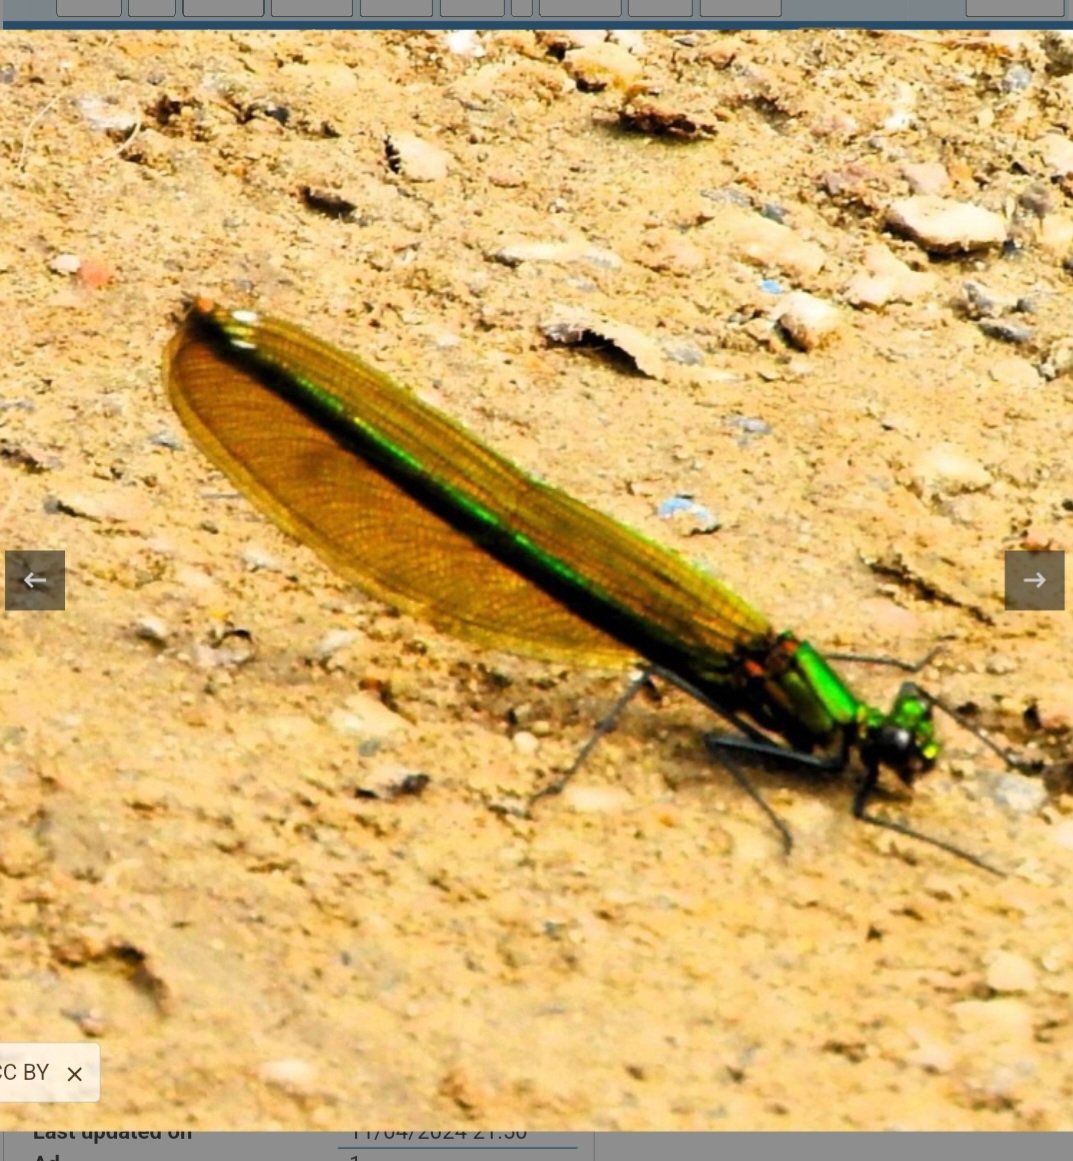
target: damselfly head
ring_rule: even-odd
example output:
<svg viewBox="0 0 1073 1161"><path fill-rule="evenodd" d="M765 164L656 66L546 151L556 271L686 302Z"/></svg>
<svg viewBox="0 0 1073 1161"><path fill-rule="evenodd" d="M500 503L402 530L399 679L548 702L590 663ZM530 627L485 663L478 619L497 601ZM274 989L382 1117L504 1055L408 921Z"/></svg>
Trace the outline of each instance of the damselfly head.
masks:
<svg viewBox="0 0 1073 1161"><path fill-rule="evenodd" d="M885 714L873 708L866 708L860 736L860 753L866 766L884 766L892 770L906 785L910 785L916 776L931 769L938 758L940 747L935 734L931 701L917 685L908 682L903 684L889 713Z"/></svg>

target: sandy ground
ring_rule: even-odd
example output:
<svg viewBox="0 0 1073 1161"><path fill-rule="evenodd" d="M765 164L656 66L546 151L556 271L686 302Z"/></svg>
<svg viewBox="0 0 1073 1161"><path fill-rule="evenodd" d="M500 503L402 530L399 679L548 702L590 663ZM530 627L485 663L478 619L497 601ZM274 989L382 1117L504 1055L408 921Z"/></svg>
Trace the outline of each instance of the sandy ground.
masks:
<svg viewBox="0 0 1073 1161"><path fill-rule="evenodd" d="M852 822L850 781L757 767L754 778L797 835L792 858L701 745L712 718L679 694L634 707L564 795L525 819L496 812L568 762L624 679L476 651L365 599L263 520L195 450L165 400L158 368L185 293L292 317L381 364L527 468L709 564L749 601L827 650L867 649L912 658L945 647L919 679L1018 750L1061 762L1073 711L1070 614L1002 611L1003 551L1026 546L1069 548L1073 493L1068 328L1073 96L1062 55L1035 34L649 33L595 47L526 32L484 34L453 52L440 34L81 33L0 39L0 295L5 323L0 390L0 545L67 551L67 611L0 620L0 1016L5 1040L99 1039L106 1068L100 1105L1 1106L0 1128L557 1128L1073 1128L1072 820L1060 780L1013 776L969 734L943 720L944 761L915 791L882 806L1009 869L1000 879L930 848ZM939 258L883 229L887 207L910 191L906 172L1004 217L1012 244ZM640 330L641 353L550 345L540 327L564 306ZM926 279L877 309L852 307L845 292L878 244ZM769 319L795 287L835 305L827 341L801 351ZM987 288L999 318L1031 330L1019 344L985 334L962 288L972 278ZM675 494L691 494L721 525L708 536L656 513ZM887 705L901 677L881 666L845 666L861 694ZM622 125L624 92L641 79L665 118ZM787 232L750 252L742 232L777 219ZM407 772L429 776L420 796L383 796Z"/></svg>

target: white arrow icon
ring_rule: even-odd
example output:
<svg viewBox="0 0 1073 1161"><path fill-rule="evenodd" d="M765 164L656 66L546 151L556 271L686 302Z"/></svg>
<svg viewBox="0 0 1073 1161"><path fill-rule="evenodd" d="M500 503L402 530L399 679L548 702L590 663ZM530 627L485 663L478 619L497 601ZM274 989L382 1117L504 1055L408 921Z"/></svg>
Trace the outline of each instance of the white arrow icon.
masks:
<svg viewBox="0 0 1073 1161"><path fill-rule="evenodd" d="M1035 576L1023 578L1025 583L1034 584L1039 589L1045 584L1045 578L1041 573L1037 572Z"/></svg>
<svg viewBox="0 0 1073 1161"><path fill-rule="evenodd" d="M33 591L35 585L47 585L47 578L43 577L37 576L31 570L24 579L24 583Z"/></svg>

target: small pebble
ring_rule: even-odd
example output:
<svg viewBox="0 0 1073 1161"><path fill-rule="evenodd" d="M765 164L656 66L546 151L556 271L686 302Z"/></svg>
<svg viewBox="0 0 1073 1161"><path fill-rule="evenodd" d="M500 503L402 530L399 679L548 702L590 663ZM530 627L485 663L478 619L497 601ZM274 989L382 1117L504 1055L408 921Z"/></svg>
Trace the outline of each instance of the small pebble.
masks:
<svg viewBox="0 0 1073 1161"><path fill-rule="evenodd" d="M888 227L911 238L929 252L942 254L973 251L1001 245L1007 240L1007 226L1002 216L977 205L931 195L918 195L894 202L887 211Z"/></svg>
<svg viewBox="0 0 1073 1161"><path fill-rule="evenodd" d="M1004 295L992 290L977 280L967 280L962 287L966 312L969 317L975 319L991 317L1012 309L1017 301L1014 295Z"/></svg>
<svg viewBox="0 0 1073 1161"><path fill-rule="evenodd" d="M532 756L539 750L540 742L538 738L531 732L527 730L517 730L512 737L512 743L517 752L525 756Z"/></svg>
<svg viewBox="0 0 1073 1161"><path fill-rule="evenodd" d="M360 775L360 785L355 787L356 797L386 801L392 801L400 797L420 795L430 783L429 775L399 765L385 764Z"/></svg>
<svg viewBox="0 0 1073 1161"><path fill-rule="evenodd" d="M122 490L104 485L97 487L87 482L85 490L51 495L44 502L45 510L50 513L60 513L89 520L93 522L125 524L138 522L148 516L148 506L144 499L127 490Z"/></svg>
<svg viewBox="0 0 1073 1161"><path fill-rule="evenodd" d="M48 264L48 268L54 273L66 275L76 275L81 267L81 259L76 255L68 253L63 253L53 257Z"/></svg>
<svg viewBox="0 0 1073 1161"><path fill-rule="evenodd" d="M603 29L590 29L581 28L575 29L549 31L542 35L538 32L538 39L547 42L557 42L572 48L576 48L600 44L607 39L607 31Z"/></svg>
<svg viewBox="0 0 1073 1161"><path fill-rule="evenodd" d="M307 1096L314 1090L316 1071L307 1061L296 1058L289 1058L264 1062L259 1069L259 1075L263 1082L292 1096Z"/></svg>
<svg viewBox="0 0 1073 1161"><path fill-rule="evenodd" d="M937 284L935 276L929 273L915 271L895 256L886 245L876 244L868 247L864 256L864 269L853 276L843 292L850 305L878 309L894 301L910 303L933 292Z"/></svg>
<svg viewBox="0 0 1073 1161"><path fill-rule="evenodd" d="M668 344L664 349L664 353L670 361L680 365L689 366L702 366L705 361L703 351L689 343Z"/></svg>
<svg viewBox="0 0 1073 1161"><path fill-rule="evenodd" d="M950 188L950 176L945 166L938 162L923 162L921 163L909 163L902 167L901 174L908 184L912 193L918 195L942 195Z"/></svg>
<svg viewBox="0 0 1073 1161"><path fill-rule="evenodd" d="M743 209L724 201L704 228L725 236L727 246L733 256L762 268L765 272L779 271L799 282L808 282L815 278L826 264L827 256L822 247L814 242L803 238L792 229L750 210Z"/></svg>
<svg viewBox="0 0 1073 1161"><path fill-rule="evenodd" d="M582 91L598 92L608 88L624 91L640 79L643 67L638 58L623 45L605 41L600 43L577 48L567 52L564 59L564 68Z"/></svg>
<svg viewBox="0 0 1073 1161"><path fill-rule="evenodd" d="M761 418L736 416L738 417L729 417L726 421L727 426L734 427L748 435L769 435L773 427L766 421Z"/></svg>
<svg viewBox="0 0 1073 1161"><path fill-rule="evenodd" d="M621 257L615 252L580 241L569 242L537 240L520 240L504 245L490 255L494 261L513 268L527 262L569 263L583 261L602 269L615 270L623 265Z"/></svg>
<svg viewBox="0 0 1073 1161"><path fill-rule="evenodd" d="M1047 133L1036 144L1041 157L1051 176L1056 177L1064 177L1073 172L1073 142L1063 134L1053 133Z"/></svg>
<svg viewBox="0 0 1073 1161"><path fill-rule="evenodd" d="M507 719L512 725L519 726L528 726L534 712L534 706L528 702L524 702L510 707L507 712Z"/></svg>
<svg viewBox="0 0 1073 1161"><path fill-rule="evenodd" d="M79 110L93 128L105 132L127 133L139 125L139 117L133 108L123 108L113 99L93 94L87 94L76 98L75 102Z"/></svg>
<svg viewBox="0 0 1073 1161"><path fill-rule="evenodd" d="M810 351L823 346L839 328L841 320L839 311L834 305L804 291L795 291L785 297L778 309L776 320L781 328L800 349Z"/></svg>
<svg viewBox="0 0 1073 1161"><path fill-rule="evenodd" d="M607 35L609 40L620 45L636 55L641 56L645 55L647 51L644 32L637 29L619 29L610 29Z"/></svg>
<svg viewBox="0 0 1073 1161"><path fill-rule="evenodd" d="M385 148L390 169L412 182L423 183L438 181L447 176L452 158L448 152L412 133L401 132L389 134L385 140Z"/></svg>
<svg viewBox="0 0 1073 1161"><path fill-rule="evenodd" d="M152 615L147 615L138 619L134 625L134 633L137 638L162 646L167 644L170 634L170 630L166 623L160 618Z"/></svg>
<svg viewBox="0 0 1073 1161"><path fill-rule="evenodd" d="M624 128L656 137L668 137L678 140L700 140L716 136L725 116L724 107L709 87L671 82L650 87L641 82L627 87L619 113L619 122Z"/></svg>
<svg viewBox="0 0 1073 1161"><path fill-rule="evenodd" d="M281 566L277 558L265 549L257 545L247 545L240 554L240 558L245 568L251 572L263 571L272 572L281 572Z"/></svg>
<svg viewBox="0 0 1073 1161"><path fill-rule="evenodd" d="M676 231L653 231L645 240L645 251L640 259L649 269L677 274L686 274L703 268L707 263L707 259L703 251L693 242Z"/></svg>
<svg viewBox="0 0 1073 1161"><path fill-rule="evenodd" d="M1037 984L1037 973L1032 963L1026 957L1010 952L999 952L992 959L987 969L986 976L987 986L996 993L1026 993L1034 991Z"/></svg>
<svg viewBox="0 0 1073 1161"><path fill-rule="evenodd" d="M1004 92L1010 93L1023 91L1029 87L1033 79L1032 70L1020 63L1015 63L1008 68L1002 77L1001 86Z"/></svg>
<svg viewBox="0 0 1073 1161"><path fill-rule="evenodd" d="M563 800L573 809L581 813L619 813L628 809L635 804L631 795L621 787L607 786L588 786L572 783L567 786L562 795Z"/></svg>
<svg viewBox="0 0 1073 1161"><path fill-rule="evenodd" d="M629 324L576 307L564 306L555 304L545 319L540 322L540 328L550 343L571 346L598 340L605 346L609 344L630 358L641 373L651 378L662 379L666 374L666 358L659 343L648 334Z"/></svg>
<svg viewBox="0 0 1073 1161"><path fill-rule="evenodd" d="M927 449L918 456L910 471L913 489L922 497L929 498L939 494L954 495L986 489L992 482L992 477L979 461L954 444L945 442Z"/></svg>
<svg viewBox="0 0 1073 1161"><path fill-rule="evenodd" d="M714 202L734 205L744 209L751 210L752 204L751 200L746 192L736 187L705 188L700 190L700 195L705 198Z"/></svg>
<svg viewBox="0 0 1073 1161"><path fill-rule="evenodd" d="M999 320L980 319L977 324L980 330L986 335L997 340L1015 345L1022 345L1031 341L1034 333L1031 328L1022 324Z"/></svg>
<svg viewBox="0 0 1073 1161"><path fill-rule="evenodd" d="M209 645L199 644L195 647L194 661L198 667L206 670L238 668L253 661L256 656L256 646L252 636L247 630L233 627L215 630L213 643Z"/></svg>
<svg viewBox="0 0 1073 1161"><path fill-rule="evenodd" d="M479 33L471 29L457 29L446 32L444 37L447 50L451 54L473 59L485 56L485 50L481 42Z"/></svg>
<svg viewBox="0 0 1073 1161"><path fill-rule="evenodd" d="M380 737L399 731L407 731L410 727L406 720L386 707L380 699L371 694L362 692L351 695L344 700L343 707L334 709L329 715L328 722L338 733L363 740Z"/></svg>
<svg viewBox="0 0 1073 1161"><path fill-rule="evenodd" d="M333 629L324 634L307 655L309 661L319 664L325 664L337 653L347 647L359 638L360 634L353 630Z"/></svg>
<svg viewBox="0 0 1073 1161"><path fill-rule="evenodd" d="M722 525L709 509L688 495L680 494L661 502L657 509L657 515L662 519L679 519L686 518L690 521L690 533L707 534L717 531Z"/></svg>
<svg viewBox="0 0 1073 1161"><path fill-rule="evenodd" d="M1070 373L1073 369L1073 339L1059 338L1048 354L1044 364L1047 368L1049 373L1048 377L1052 378Z"/></svg>
<svg viewBox="0 0 1073 1161"><path fill-rule="evenodd" d="M999 676L1005 676L1016 672L1018 667L1015 661L1006 654L992 654L985 663L985 671L989 674Z"/></svg>

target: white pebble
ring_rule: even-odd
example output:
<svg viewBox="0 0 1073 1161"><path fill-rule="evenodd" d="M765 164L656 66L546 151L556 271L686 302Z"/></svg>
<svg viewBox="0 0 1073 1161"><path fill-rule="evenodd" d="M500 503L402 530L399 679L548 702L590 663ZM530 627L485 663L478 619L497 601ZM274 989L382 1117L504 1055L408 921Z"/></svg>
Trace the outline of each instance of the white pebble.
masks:
<svg viewBox="0 0 1073 1161"><path fill-rule="evenodd" d="M887 226L912 238L927 251L937 253L969 252L1003 244L1008 236L1003 216L976 205L930 195L918 195L894 202L887 211Z"/></svg>
<svg viewBox="0 0 1073 1161"><path fill-rule="evenodd" d="M403 731L409 729L409 724L404 718L390 710L376 697L368 693L357 693L347 698L344 703L345 708L337 708L330 713L328 722L340 734L356 737L377 737L397 731Z"/></svg>
<svg viewBox="0 0 1073 1161"><path fill-rule="evenodd" d="M839 311L829 302L803 291L795 291L788 295L781 303L776 321L799 348L810 351L822 346L838 329L840 322Z"/></svg>
<svg viewBox="0 0 1073 1161"><path fill-rule="evenodd" d="M599 44L571 50L565 55L564 66L568 73L576 82L580 82L591 90L607 88L625 91L640 78L643 67L637 57L624 46L605 41Z"/></svg>
<svg viewBox="0 0 1073 1161"><path fill-rule="evenodd" d="M853 276L844 291L845 299L854 306L878 309L892 302L912 302L933 292L936 286L936 279L931 273L915 271L895 256L884 244L868 246L864 256L864 269Z"/></svg>
<svg viewBox="0 0 1073 1161"><path fill-rule="evenodd" d="M138 619L134 625L135 636L142 640L161 645L166 644L170 635L170 630L166 623L160 618L152 615L147 615Z"/></svg>
<svg viewBox="0 0 1073 1161"><path fill-rule="evenodd" d="M485 56L485 50L480 41L479 34L473 29L458 29L449 31L445 34L445 38L447 50L452 54L470 58L479 58Z"/></svg>
<svg viewBox="0 0 1073 1161"><path fill-rule="evenodd" d="M526 730L518 730L511 739L515 749L521 754L528 756L535 754L539 748L540 744L539 739L532 733Z"/></svg>
<svg viewBox="0 0 1073 1161"><path fill-rule="evenodd" d="M292 1095L308 1095L313 1089L315 1078L315 1071L312 1065L301 1059L294 1058L269 1061L262 1064L259 1070L261 1079L268 1084Z"/></svg>
<svg viewBox="0 0 1073 1161"><path fill-rule="evenodd" d="M77 274L81 267L81 259L76 255L68 253L62 253L51 259L48 264L50 270L55 273L69 275Z"/></svg>
<svg viewBox="0 0 1073 1161"><path fill-rule="evenodd" d="M386 762L362 774L358 782L358 789L362 795L385 801L392 801L404 795L420 794L429 782L428 776L409 767Z"/></svg>
<svg viewBox="0 0 1073 1161"><path fill-rule="evenodd" d="M946 167L938 162L923 162L919 163L908 163L900 170L914 195L939 195L944 193L950 188L950 178Z"/></svg>
<svg viewBox="0 0 1073 1161"><path fill-rule="evenodd" d="M1073 144L1068 137L1055 133L1047 133L1037 143L1041 156L1051 175L1055 177L1064 177L1073 172Z"/></svg>
<svg viewBox="0 0 1073 1161"><path fill-rule="evenodd" d="M261 571L278 572L282 569L277 558L267 550L257 545L248 545L241 553L241 559L244 566L251 572Z"/></svg>
<svg viewBox="0 0 1073 1161"><path fill-rule="evenodd" d="M628 792L619 787L607 786L588 786L580 784L570 784L564 792L564 799L571 808L581 813L620 813L633 805L633 800Z"/></svg>
<svg viewBox="0 0 1073 1161"><path fill-rule="evenodd" d="M986 971L986 983L991 990L998 993L1024 993L1033 991L1037 983L1036 970L1030 961L1023 956L1009 952L998 952L991 961Z"/></svg>
<svg viewBox="0 0 1073 1161"><path fill-rule="evenodd" d="M705 234L718 235L733 256L765 270L778 270L800 282L807 282L815 278L826 264L826 253L820 245L802 237L790 227L771 220L751 210L725 203L713 211L706 211Z"/></svg>
<svg viewBox="0 0 1073 1161"><path fill-rule="evenodd" d="M933 446L919 455L911 469L912 486L917 493L926 499L939 494L953 495L986 489L992 482L992 477L979 461L954 444L945 442Z"/></svg>
<svg viewBox="0 0 1073 1161"><path fill-rule="evenodd" d="M452 156L445 150L411 133L401 132L389 134L387 140L388 154L396 171L410 181L421 183L438 181L447 176Z"/></svg>
<svg viewBox="0 0 1073 1161"><path fill-rule="evenodd" d="M645 55L647 48L645 42L645 35L643 31L634 29L611 29L608 34L609 40L622 46L638 56Z"/></svg>
<svg viewBox="0 0 1073 1161"><path fill-rule="evenodd" d="M313 647L309 654L308 660L322 664L328 661L338 652L346 648L359 638L359 634L353 630L333 629L326 632Z"/></svg>
<svg viewBox="0 0 1073 1161"><path fill-rule="evenodd" d="M601 29L574 29L570 30L556 31L555 35L559 36L573 48L599 44L607 39L607 30Z"/></svg>

